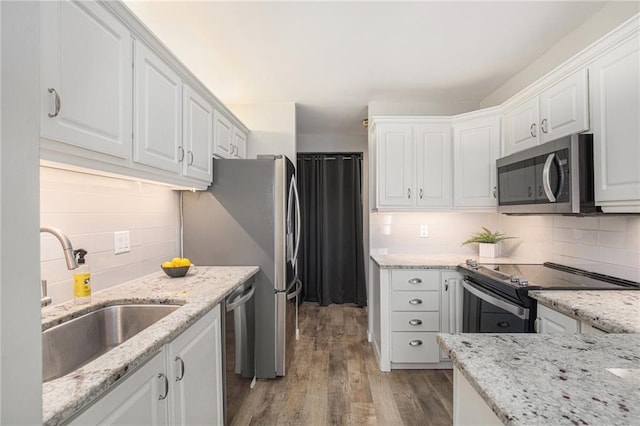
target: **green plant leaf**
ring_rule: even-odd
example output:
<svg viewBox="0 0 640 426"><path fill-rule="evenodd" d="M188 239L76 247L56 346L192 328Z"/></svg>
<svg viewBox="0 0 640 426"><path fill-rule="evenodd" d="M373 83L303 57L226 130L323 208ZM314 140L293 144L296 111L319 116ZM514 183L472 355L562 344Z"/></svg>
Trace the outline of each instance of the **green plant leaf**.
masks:
<svg viewBox="0 0 640 426"><path fill-rule="evenodd" d="M517 237L508 236L505 234L497 231L493 232L486 227L482 227L483 231L473 234L471 238L463 242L462 245L473 243L485 243L494 244L507 239L512 239Z"/></svg>

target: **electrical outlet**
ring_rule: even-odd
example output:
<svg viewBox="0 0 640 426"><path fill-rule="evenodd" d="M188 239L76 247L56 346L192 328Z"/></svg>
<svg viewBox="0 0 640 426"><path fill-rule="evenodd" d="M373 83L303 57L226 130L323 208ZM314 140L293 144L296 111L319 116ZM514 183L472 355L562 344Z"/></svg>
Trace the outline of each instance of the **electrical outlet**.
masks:
<svg viewBox="0 0 640 426"><path fill-rule="evenodd" d="M130 231L115 231L114 234L114 243L115 255L119 254L126 253L130 251Z"/></svg>
<svg viewBox="0 0 640 426"><path fill-rule="evenodd" d="M419 236L422 238L424 238L428 237L428 225L420 225L420 232Z"/></svg>

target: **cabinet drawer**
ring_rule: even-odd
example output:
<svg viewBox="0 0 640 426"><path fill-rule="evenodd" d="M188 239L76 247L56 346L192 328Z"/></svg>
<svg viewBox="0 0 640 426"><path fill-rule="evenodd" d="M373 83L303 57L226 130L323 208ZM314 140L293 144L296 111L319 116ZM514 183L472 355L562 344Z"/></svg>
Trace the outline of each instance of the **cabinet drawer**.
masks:
<svg viewBox="0 0 640 426"><path fill-rule="evenodd" d="M392 289L395 290L419 291L428 290L439 290L440 274L439 270L420 270L409 269L405 270L392 270Z"/></svg>
<svg viewBox="0 0 640 426"><path fill-rule="evenodd" d="M401 363L436 363L440 361L440 352L436 340L436 333L426 332L394 332L392 335L392 351L391 358L392 362Z"/></svg>
<svg viewBox="0 0 640 426"><path fill-rule="evenodd" d="M440 295L438 291L418 291L414 292L406 291L395 292L392 293L392 311L439 311L439 299Z"/></svg>
<svg viewBox="0 0 640 426"><path fill-rule="evenodd" d="M439 332L439 312L392 312L391 317L391 331L421 332L426 331Z"/></svg>

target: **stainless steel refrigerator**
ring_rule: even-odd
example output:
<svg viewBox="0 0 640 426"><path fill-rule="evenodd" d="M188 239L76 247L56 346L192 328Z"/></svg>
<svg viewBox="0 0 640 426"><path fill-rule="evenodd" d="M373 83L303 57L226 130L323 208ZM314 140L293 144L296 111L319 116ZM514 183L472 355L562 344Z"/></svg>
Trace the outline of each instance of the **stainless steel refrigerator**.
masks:
<svg viewBox="0 0 640 426"><path fill-rule="evenodd" d="M194 192L183 191L183 253L196 265L224 266L257 265L261 269L256 277L255 306L255 365L257 378L272 378L285 375L293 352L295 339L298 333L297 322L298 297L301 291L302 285L297 275L298 254L300 245L300 210L293 163L284 156L273 155L244 160L213 159L213 183L206 191Z"/></svg>

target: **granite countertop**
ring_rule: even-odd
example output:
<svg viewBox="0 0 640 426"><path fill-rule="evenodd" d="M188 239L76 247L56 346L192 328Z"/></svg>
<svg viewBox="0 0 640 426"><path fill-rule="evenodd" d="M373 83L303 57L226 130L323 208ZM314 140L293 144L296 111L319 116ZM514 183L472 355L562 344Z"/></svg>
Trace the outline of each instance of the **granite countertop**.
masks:
<svg viewBox="0 0 640 426"><path fill-rule="evenodd" d="M612 334L600 335L564 334L439 334L437 338L440 347L447 351L454 364L503 423L507 425L623 425L640 424L640 334Z"/></svg>
<svg viewBox="0 0 640 426"><path fill-rule="evenodd" d="M382 269L457 269L458 265L465 263L467 259L473 259L480 263L498 264L496 263L509 264L515 263L524 264L532 264L539 263L511 257L487 258L472 255L454 254L428 255L414 254L375 254L370 256L373 261Z"/></svg>
<svg viewBox="0 0 640 426"><path fill-rule="evenodd" d="M602 290L598 291L580 290L576 291L564 290L562 291L532 291L528 293L542 304L562 313L579 319L611 333L640 333L640 291L634 290Z"/></svg>
<svg viewBox="0 0 640 426"><path fill-rule="evenodd" d="M91 305L74 305L73 302L42 309L43 330L102 307L117 304L155 303L162 304L178 304L183 306L107 353L70 374L43 384L43 425L56 425L62 423L97 398L128 372L141 365L164 345L176 337L217 305L234 290L258 272L259 267L212 267L194 266L184 278L170 278L161 271L146 276L94 294Z"/></svg>

